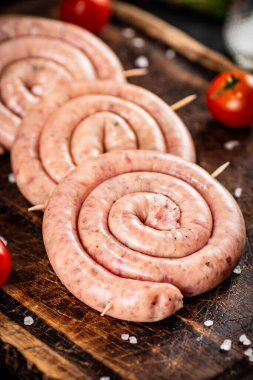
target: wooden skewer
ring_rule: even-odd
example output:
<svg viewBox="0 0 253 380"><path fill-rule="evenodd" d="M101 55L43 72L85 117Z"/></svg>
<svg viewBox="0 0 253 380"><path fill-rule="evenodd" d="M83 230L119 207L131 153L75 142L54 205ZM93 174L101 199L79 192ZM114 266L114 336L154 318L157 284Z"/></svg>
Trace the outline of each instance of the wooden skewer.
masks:
<svg viewBox="0 0 253 380"><path fill-rule="evenodd" d="M159 40L173 48L192 62L196 62L209 69L219 72L236 68L236 65L223 55L207 47L190 36L181 30L162 20L148 12L141 9L133 5L117 1L113 1L113 10L116 17L140 29L150 36Z"/></svg>
<svg viewBox="0 0 253 380"><path fill-rule="evenodd" d="M227 162L225 163L216 169L216 170L210 175L214 178L218 177L230 164L230 162Z"/></svg>
<svg viewBox="0 0 253 380"><path fill-rule="evenodd" d="M29 208L28 207L28 212L39 211L44 211L46 207L46 204L39 204L34 206L33 206Z"/></svg>
<svg viewBox="0 0 253 380"><path fill-rule="evenodd" d="M189 104L197 98L197 96L196 94L192 94L180 100L172 105L171 104L171 108L175 111ZM148 69L144 68L139 68L141 69L136 68L136 69L125 70L124 72L125 78L132 77L143 75L147 75L148 73Z"/></svg>
<svg viewBox="0 0 253 380"><path fill-rule="evenodd" d="M107 303L107 304L103 310L101 314L101 316L103 316L110 310L113 305L113 301L111 299L111 301Z"/></svg>
<svg viewBox="0 0 253 380"><path fill-rule="evenodd" d="M193 95L190 95L178 101L170 106L172 109L172 110L176 111L185 106L189 104L197 98L197 95L195 94L191 94Z"/></svg>
<svg viewBox="0 0 253 380"><path fill-rule="evenodd" d="M148 69L144 68L135 68L127 70L124 71L124 75L126 78L140 76L147 75L148 73Z"/></svg>
<svg viewBox="0 0 253 380"><path fill-rule="evenodd" d="M196 95L191 95L173 104L171 107L174 110L176 110L188 104L195 99L196 99ZM230 164L230 162L226 162L217 168L211 175L213 178L217 178L220 174L226 170L226 169ZM28 212L39 211L44 211L46 207L46 204L38 204L28 208ZM112 305L112 301L110 301L105 307L101 315L104 313L105 313L110 309ZM190 97L192 99L189 101Z"/></svg>

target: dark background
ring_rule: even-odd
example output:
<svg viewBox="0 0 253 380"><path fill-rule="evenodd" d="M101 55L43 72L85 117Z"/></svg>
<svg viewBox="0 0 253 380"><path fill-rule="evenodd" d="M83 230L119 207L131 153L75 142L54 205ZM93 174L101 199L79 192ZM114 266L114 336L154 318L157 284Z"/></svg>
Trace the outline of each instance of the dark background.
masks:
<svg viewBox="0 0 253 380"><path fill-rule="evenodd" d="M172 4L168 4L160 0L134 0L128 1L137 5L153 13L185 31L195 38L212 48L221 52L226 53L222 39L222 33L223 17L219 17L210 12L208 13L198 11L185 6ZM33 13L33 9L38 9L37 0L0 0L0 12L2 13L11 12L14 8L16 4L22 5L24 13L31 14ZM51 3L57 5L61 0L51 0Z"/></svg>

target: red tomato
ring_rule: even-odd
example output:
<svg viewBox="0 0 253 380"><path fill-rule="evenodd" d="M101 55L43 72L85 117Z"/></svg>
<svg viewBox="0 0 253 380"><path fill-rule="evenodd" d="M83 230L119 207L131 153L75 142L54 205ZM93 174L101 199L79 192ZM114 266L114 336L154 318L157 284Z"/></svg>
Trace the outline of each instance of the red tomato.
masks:
<svg viewBox="0 0 253 380"><path fill-rule="evenodd" d="M0 286L2 286L4 284L8 277L10 273L11 267L11 258L9 252L4 243L0 240Z"/></svg>
<svg viewBox="0 0 253 380"><path fill-rule="evenodd" d="M207 94L207 104L210 111L219 121L228 126L238 128L245 127L253 124L253 75L237 70L222 73L215 78L210 85Z"/></svg>
<svg viewBox="0 0 253 380"><path fill-rule="evenodd" d="M109 20L111 13L111 0L62 0L60 8L60 16L62 20L68 22L76 24L83 27L92 32L95 33L99 32L107 22Z"/></svg>

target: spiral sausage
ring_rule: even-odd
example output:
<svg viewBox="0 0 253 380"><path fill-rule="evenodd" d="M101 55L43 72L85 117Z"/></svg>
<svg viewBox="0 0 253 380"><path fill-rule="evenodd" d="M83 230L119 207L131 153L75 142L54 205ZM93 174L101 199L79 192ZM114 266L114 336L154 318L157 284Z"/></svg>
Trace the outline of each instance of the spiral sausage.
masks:
<svg viewBox="0 0 253 380"><path fill-rule="evenodd" d="M57 186L50 199L44 215L43 224L43 236L49 259L56 273L64 285L78 298L100 312L110 301L112 306L107 313L113 317L132 321L147 322L160 320L172 314L182 306L182 296L194 296L214 288L230 275L242 253L245 241L245 228L243 218L238 205L226 189L201 168L172 155L153 152L137 151L110 152L79 166L62 182Z"/></svg>
<svg viewBox="0 0 253 380"><path fill-rule="evenodd" d="M169 106L156 96L148 91L133 85L104 81L89 83L80 81L65 87L65 91L55 92L43 100L33 108L24 120L18 137L12 149L12 158L13 170L19 187L24 196L33 204L45 203L55 186L59 182L79 164L106 151L129 149L155 150L163 152L169 152L189 160L196 159L193 144L188 131L182 122Z"/></svg>
<svg viewBox="0 0 253 380"><path fill-rule="evenodd" d="M99 39L87 31L76 26L59 21L27 16L1 16L0 22L0 143L10 150L21 120L28 110L37 101L40 96L47 94L59 85L68 83L76 79L113 79L120 82L125 81L121 65L112 51Z"/></svg>

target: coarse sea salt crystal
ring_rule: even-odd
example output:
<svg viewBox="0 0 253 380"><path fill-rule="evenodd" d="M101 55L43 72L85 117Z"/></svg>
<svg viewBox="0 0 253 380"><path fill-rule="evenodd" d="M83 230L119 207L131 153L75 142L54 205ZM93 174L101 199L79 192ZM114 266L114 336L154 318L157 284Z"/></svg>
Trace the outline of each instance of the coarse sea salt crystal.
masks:
<svg viewBox="0 0 253 380"><path fill-rule="evenodd" d="M251 357L249 356L253 356L253 349L252 348L248 348L248 349L244 351L244 353L245 355Z"/></svg>
<svg viewBox="0 0 253 380"><path fill-rule="evenodd" d="M251 356L250 356L248 360L251 362L253 362L253 355Z"/></svg>
<svg viewBox="0 0 253 380"><path fill-rule="evenodd" d="M121 334L121 339L125 341L127 341L129 338L129 334Z"/></svg>
<svg viewBox="0 0 253 380"><path fill-rule="evenodd" d="M144 47L145 43L144 39L137 37L132 40L132 45L135 47L140 48Z"/></svg>
<svg viewBox="0 0 253 380"><path fill-rule="evenodd" d="M238 274L240 274L242 271L241 267L239 266L241 265L237 265L233 271L233 273Z"/></svg>
<svg viewBox="0 0 253 380"><path fill-rule="evenodd" d="M7 241L4 237L0 236L0 240L4 243L5 246L7 246Z"/></svg>
<svg viewBox="0 0 253 380"><path fill-rule="evenodd" d="M28 316L24 318L24 325L29 326L33 324L34 322L33 318L30 316Z"/></svg>
<svg viewBox="0 0 253 380"><path fill-rule="evenodd" d="M232 150L238 146L239 146L240 142L239 144L239 141L235 140L229 140L231 141L227 141L224 145L224 148L228 150Z"/></svg>
<svg viewBox="0 0 253 380"><path fill-rule="evenodd" d="M102 376L101 378L100 376L100 380L110 380L110 377L106 376Z"/></svg>
<svg viewBox="0 0 253 380"><path fill-rule="evenodd" d="M130 336L129 341L131 344L137 344L137 338L134 336Z"/></svg>
<svg viewBox="0 0 253 380"><path fill-rule="evenodd" d="M170 60L174 59L176 57L176 53L175 50L171 49L167 49L169 50L166 50L165 55L166 58Z"/></svg>
<svg viewBox="0 0 253 380"><path fill-rule="evenodd" d="M213 325L213 321L211 320L206 320L204 323L205 326L208 327L212 326Z"/></svg>
<svg viewBox="0 0 253 380"><path fill-rule="evenodd" d="M242 188L238 187L234 190L234 195L236 198L240 198L242 194Z"/></svg>
<svg viewBox="0 0 253 380"><path fill-rule="evenodd" d="M247 346L251 344L251 342L245 334L242 334L239 338L239 340L242 344L243 342L243 345Z"/></svg>
<svg viewBox="0 0 253 380"><path fill-rule="evenodd" d="M133 38L135 35L135 31L134 29L129 27L130 28L124 28L122 31L122 35L126 38Z"/></svg>
<svg viewBox="0 0 253 380"><path fill-rule="evenodd" d="M225 339L222 344L221 343L220 349L224 351L229 351L231 349L232 345L232 341L229 339Z"/></svg>
<svg viewBox="0 0 253 380"><path fill-rule="evenodd" d="M149 65L149 61L147 57L145 56L141 56L137 57L135 61L135 65L140 68L147 68Z"/></svg>
<svg viewBox="0 0 253 380"><path fill-rule="evenodd" d="M9 173L8 176L8 181L11 183L15 183L16 181L16 179L13 173Z"/></svg>

